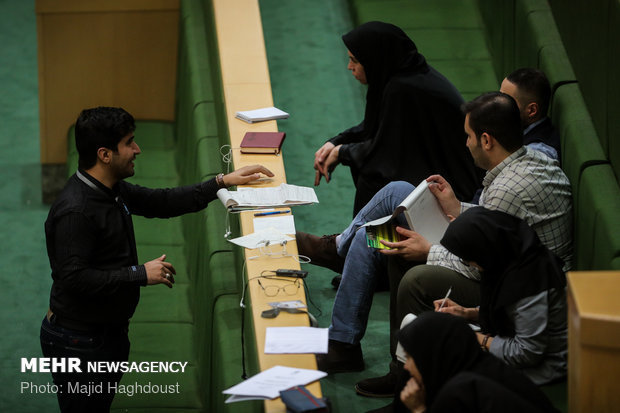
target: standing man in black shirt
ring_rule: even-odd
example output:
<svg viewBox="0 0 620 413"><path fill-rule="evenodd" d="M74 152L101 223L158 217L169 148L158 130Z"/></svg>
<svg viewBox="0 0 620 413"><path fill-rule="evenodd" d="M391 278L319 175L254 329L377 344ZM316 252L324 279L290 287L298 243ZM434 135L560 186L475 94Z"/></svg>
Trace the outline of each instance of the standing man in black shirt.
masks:
<svg viewBox="0 0 620 413"><path fill-rule="evenodd" d="M51 290L50 307L41 327L41 343L44 357L78 357L82 373L52 373L54 382L59 387L58 398L62 412L108 412L114 396L108 389L108 383L118 383L123 373L99 373L86 371L87 361L127 361L129 352L128 325L138 302L141 286L163 284L173 288L175 269L163 255L139 266L131 215L167 218L201 210L217 197L217 190L228 186L245 184L263 175L274 176L270 171L259 165L245 167L226 175L220 174L214 179L193 185L169 189L151 189L127 183L123 180L134 175L134 161L141 151L134 139L135 122L132 116L121 108L99 107L82 111L76 123L75 132L76 144L79 155L79 169L69 180L61 194L51 208L45 225L47 249L52 271L53 284ZM86 386L103 384L103 391L90 394L69 391L69 383L74 390L77 384Z"/></svg>

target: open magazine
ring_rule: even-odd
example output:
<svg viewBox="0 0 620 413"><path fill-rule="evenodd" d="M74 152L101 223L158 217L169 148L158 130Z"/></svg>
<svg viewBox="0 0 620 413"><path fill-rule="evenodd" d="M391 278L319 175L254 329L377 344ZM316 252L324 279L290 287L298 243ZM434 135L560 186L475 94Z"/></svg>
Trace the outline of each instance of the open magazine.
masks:
<svg viewBox="0 0 620 413"><path fill-rule="evenodd" d="M386 216L369 222L364 225L366 231L367 245L372 248L385 249L389 248L379 242L383 240L391 242L396 242L400 240L397 232L395 231L394 220L399 214L403 213L410 228L423 236L433 244L438 244L449 224L449 219L444 213L436 198L430 191L425 179L402 202L394 211L392 215Z"/></svg>
<svg viewBox="0 0 620 413"><path fill-rule="evenodd" d="M238 211L279 207L317 203L319 202L315 192L313 188L293 185L282 183L279 187L259 188L240 188L236 191L230 191L226 189L221 189L217 191L217 196L227 209L231 211Z"/></svg>

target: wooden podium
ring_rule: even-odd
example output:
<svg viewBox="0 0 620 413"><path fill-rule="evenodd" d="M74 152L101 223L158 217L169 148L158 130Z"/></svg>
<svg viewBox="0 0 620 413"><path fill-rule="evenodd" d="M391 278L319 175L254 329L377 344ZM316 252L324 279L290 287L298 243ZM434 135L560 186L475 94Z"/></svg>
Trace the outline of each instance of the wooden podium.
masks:
<svg viewBox="0 0 620 413"><path fill-rule="evenodd" d="M618 411L620 407L620 326L620 271L596 271L591 272L568 272L568 338L569 352L568 387L569 409L570 413L604 411Z"/></svg>

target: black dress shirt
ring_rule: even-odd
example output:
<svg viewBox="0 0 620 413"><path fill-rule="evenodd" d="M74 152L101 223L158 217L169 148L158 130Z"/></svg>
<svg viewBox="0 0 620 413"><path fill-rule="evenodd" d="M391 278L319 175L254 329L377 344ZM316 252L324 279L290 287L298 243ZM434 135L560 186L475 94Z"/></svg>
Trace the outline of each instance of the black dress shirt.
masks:
<svg viewBox="0 0 620 413"><path fill-rule="evenodd" d="M168 218L203 209L211 200L215 199L218 186L214 179L196 185L167 189L151 189L121 181L111 190L84 171L79 171L70 178L62 192L51 208L45 224L47 249L52 271L53 282L50 299L50 309L60 317L82 323L105 324L126 322L133 314L139 299L139 287L147 284L145 265L138 265L138 260L131 214L149 217Z"/></svg>

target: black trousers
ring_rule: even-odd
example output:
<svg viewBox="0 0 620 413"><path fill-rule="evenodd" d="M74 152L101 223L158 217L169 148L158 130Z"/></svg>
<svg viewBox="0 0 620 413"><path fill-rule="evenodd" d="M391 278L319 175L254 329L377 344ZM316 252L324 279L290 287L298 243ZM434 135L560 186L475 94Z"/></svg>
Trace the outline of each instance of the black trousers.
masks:
<svg viewBox="0 0 620 413"><path fill-rule="evenodd" d="M53 382L58 388L57 396L61 412L65 413L100 412L108 412L115 395L115 389L122 377L122 373L102 373L89 371L86 363L97 361L127 361L130 347L127 324L121 325L107 326L86 331L81 331L64 328L57 324L54 315L49 321L46 315L41 325L40 338L43 355L50 358L79 358L81 373L73 372L60 372L52 373Z"/></svg>

